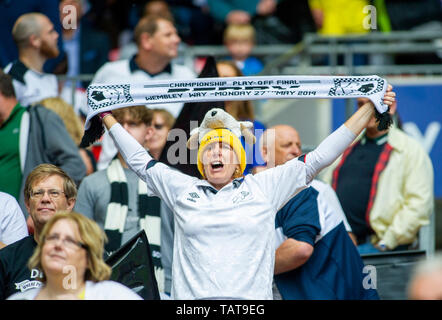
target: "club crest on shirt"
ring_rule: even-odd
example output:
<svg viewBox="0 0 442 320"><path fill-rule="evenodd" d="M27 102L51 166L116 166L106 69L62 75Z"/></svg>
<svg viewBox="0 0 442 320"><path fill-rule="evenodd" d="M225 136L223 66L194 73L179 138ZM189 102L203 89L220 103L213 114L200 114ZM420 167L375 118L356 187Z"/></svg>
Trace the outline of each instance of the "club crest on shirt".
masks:
<svg viewBox="0 0 442 320"><path fill-rule="evenodd" d="M19 292L24 292L30 289L36 288L40 288L43 284L43 283L37 280L24 280L24 281L17 283L15 283L16 289L17 290L21 291Z"/></svg>
<svg viewBox="0 0 442 320"><path fill-rule="evenodd" d="M242 191L234 197L232 198L232 202L235 204L240 202L246 199L247 198L249 198L250 192L246 191Z"/></svg>
<svg viewBox="0 0 442 320"><path fill-rule="evenodd" d="M17 290L24 292L30 289L37 288L41 287L43 285L41 281L35 280L29 280L27 279L18 283L15 283L16 289ZM41 278L43 277L43 273L40 270L36 269L32 269L31 272L30 278L32 279Z"/></svg>

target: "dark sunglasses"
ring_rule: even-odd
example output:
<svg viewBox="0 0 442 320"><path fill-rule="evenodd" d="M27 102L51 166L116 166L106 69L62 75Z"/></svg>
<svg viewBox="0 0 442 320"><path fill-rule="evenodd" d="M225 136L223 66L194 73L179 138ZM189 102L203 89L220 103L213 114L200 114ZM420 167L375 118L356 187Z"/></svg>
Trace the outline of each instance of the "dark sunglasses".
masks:
<svg viewBox="0 0 442 320"><path fill-rule="evenodd" d="M155 124L153 125L156 130L160 130L166 125L164 124Z"/></svg>

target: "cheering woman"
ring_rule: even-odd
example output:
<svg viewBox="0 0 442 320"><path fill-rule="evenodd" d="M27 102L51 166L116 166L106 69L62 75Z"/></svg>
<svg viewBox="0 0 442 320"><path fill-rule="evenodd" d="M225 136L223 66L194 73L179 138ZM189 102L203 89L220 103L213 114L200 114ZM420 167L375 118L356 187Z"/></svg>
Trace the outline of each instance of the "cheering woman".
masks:
<svg viewBox="0 0 442 320"><path fill-rule="evenodd" d="M172 299L272 299L272 281L274 269L274 224L275 214L292 197L307 186L320 170L329 165L350 145L363 129L374 114L374 106L370 101L357 110L344 124L325 139L314 151L276 167L254 175L243 176L245 165L245 152L238 137L226 128L215 129L205 134L200 141L198 152L197 164L203 179L188 176L154 160L142 146L118 124L110 112L99 114L125 161L134 172L146 182L149 196L159 196L175 213L175 226L172 295ZM389 84L383 100L385 104L390 105L395 101L395 94Z"/></svg>

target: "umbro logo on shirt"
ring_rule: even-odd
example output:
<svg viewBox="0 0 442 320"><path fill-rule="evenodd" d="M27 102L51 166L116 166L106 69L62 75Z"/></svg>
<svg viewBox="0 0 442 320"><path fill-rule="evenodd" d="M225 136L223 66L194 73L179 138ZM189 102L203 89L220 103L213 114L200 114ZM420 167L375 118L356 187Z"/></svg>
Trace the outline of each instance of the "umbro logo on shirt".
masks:
<svg viewBox="0 0 442 320"><path fill-rule="evenodd" d="M187 198L187 200L194 202L196 202L196 200L194 200L200 198L198 194L195 192L191 192L190 194L189 192L189 196L192 198Z"/></svg>

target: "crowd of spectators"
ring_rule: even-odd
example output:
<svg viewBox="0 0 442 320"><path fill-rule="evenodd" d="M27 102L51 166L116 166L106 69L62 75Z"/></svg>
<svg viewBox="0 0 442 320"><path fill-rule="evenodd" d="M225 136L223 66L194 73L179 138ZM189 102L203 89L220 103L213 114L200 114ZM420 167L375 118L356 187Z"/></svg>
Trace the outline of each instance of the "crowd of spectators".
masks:
<svg viewBox="0 0 442 320"><path fill-rule="evenodd" d="M2 43L0 50L0 211L0 299L61 299L65 298L140 299L138 295L109 280L110 270L104 265L103 252L116 250L140 230L144 229L148 235L155 272L162 298L170 298L174 241L174 209L166 205L171 202L148 196L145 182L130 169L107 130L99 143L87 148L79 148L87 113L86 89L89 84L144 83L157 80L197 78L197 71L178 62L180 48L196 45L225 45L229 55L217 62L213 76L227 77L260 74L264 64L252 54L254 45L298 42L306 32L334 35L370 32L360 24L364 17L363 8L372 2L363 0L351 2L318 0L302 1L280 0L155 0L145 1L53 0L27 1L0 1L0 16L5 22L0 29ZM426 224L433 209L433 175L431 161L423 149L396 127L382 132L376 131L373 119L359 139L324 176L333 188L314 179L312 186L291 199L276 215L275 231L280 237L275 263L275 298L294 299L377 299L377 293L358 287L352 289L337 287L328 295L320 295L319 282L306 282L313 265L325 268L343 254L331 246L348 249L344 267L353 277L341 281L360 281L363 264L359 254L414 248L420 227ZM241 141L248 158L244 174L257 174L301 156L301 142L295 128L279 126L268 129L261 138L266 126L256 118L252 101L224 101L222 108L237 120L252 122L257 144L252 147ZM160 161L165 152L168 133L185 110L183 103L168 103L157 108L142 105L113 111L115 119L149 154L153 161ZM75 291L60 292L62 271L53 260L54 253L75 262L82 275ZM396 28L396 17L388 18L384 1L374 1L384 12L383 28L387 31ZM277 134L271 147L266 142L270 133ZM438 19L428 13L418 23ZM397 185L385 187L385 180L397 181ZM394 115L397 105L393 103L390 112ZM367 160L361 171L360 158ZM93 77L70 79L85 74ZM293 255L290 266L283 264ZM382 180L380 174L391 174ZM406 168L399 173L397 167Z"/></svg>
<svg viewBox="0 0 442 320"><path fill-rule="evenodd" d="M0 15L4 23L0 29L3 43L0 53L0 67L4 68L9 63L17 58L17 49L10 35L10 30L19 16L27 12L40 12L49 18L59 36L58 43L60 54L57 59L52 59L45 64L45 70L69 75L86 74L93 74L104 62L129 58L134 52L134 28L142 17L151 14L166 16L174 21L183 46L204 45L223 45L224 33L228 26L250 24L256 31L256 44L292 44L301 41L306 32L316 32L323 35L365 34L373 30L373 21L367 18L372 10L370 6L376 6L376 31L387 32L393 30L409 30L421 26L425 28L440 28L440 2L436 0L414 1L357 0L351 1L305 0L298 1L284 0L143 0L119 1L89 0L51 0L39 1L27 0L19 4L9 1L2 1ZM439 26L433 24L429 22L439 22Z"/></svg>

